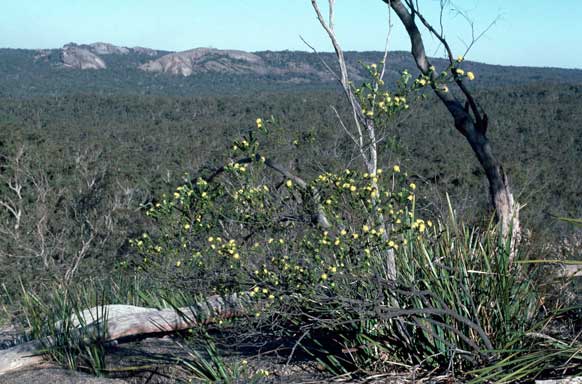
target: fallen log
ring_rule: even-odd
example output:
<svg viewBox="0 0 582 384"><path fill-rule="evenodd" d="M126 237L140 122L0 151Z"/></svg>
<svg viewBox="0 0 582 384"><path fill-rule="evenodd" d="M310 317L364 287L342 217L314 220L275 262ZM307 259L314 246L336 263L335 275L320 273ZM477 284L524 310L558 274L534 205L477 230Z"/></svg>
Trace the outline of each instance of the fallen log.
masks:
<svg viewBox="0 0 582 384"><path fill-rule="evenodd" d="M557 267L556 275L559 277L571 278L576 277L582 277L582 264L562 264L558 269Z"/></svg>
<svg viewBox="0 0 582 384"><path fill-rule="evenodd" d="M126 305L106 305L85 310L71 319L71 324L79 338L85 343L114 341L133 336L142 336L179 331L231 318L242 317L254 312L259 303L252 301L249 293L239 293L224 297L217 295L211 296L189 307L162 310ZM29 341L4 350L0 350L0 376L6 373L39 365L45 362L44 356L49 348L56 346L54 338L47 337L42 339ZM555 277L563 278L582 277L582 265L561 265L561 268L555 268ZM57 329L62 326L62 322L56 324Z"/></svg>
<svg viewBox="0 0 582 384"><path fill-rule="evenodd" d="M73 323L79 324L79 328L74 328L73 333L84 342L103 342L114 341L133 336L141 336L185 330L200 325L209 324L221 320L245 316L249 313L252 306L250 295L243 293L230 295L226 297L215 295L199 302L192 306L175 309L167 309L161 310L131 306L122 306L118 305L95 307L82 312L79 316L88 316L83 319L72 319ZM26 342L5 350L0 350L0 375L13 371L36 366L45 362L44 355L49 348L57 346L54 338L50 337Z"/></svg>

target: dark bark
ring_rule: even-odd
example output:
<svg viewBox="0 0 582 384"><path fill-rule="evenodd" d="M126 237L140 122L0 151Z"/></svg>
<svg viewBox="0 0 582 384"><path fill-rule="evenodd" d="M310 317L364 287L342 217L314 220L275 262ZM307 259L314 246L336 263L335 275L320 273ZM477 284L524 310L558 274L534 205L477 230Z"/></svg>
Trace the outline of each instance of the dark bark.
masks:
<svg viewBox="0 0 582 384"><path fill-rule="evenodd" d="M513 258L515 247L520 238L519 205L514 199L506 176L500 163L494 155L486 135L488 122L487 116L477 104L472 95L463 83L462 79L452 69L455 82L463 94L464 104L450 93L447 89L431 81L432 88L454 119L455 128L466 138L486 174L489 184L489 192L504 238L511 236L511 258ZM445 38L438 33L415 8L413 2L409 1L405 4L400 0L382 0L392 8L404 26L411 40L411 52L418 68L422 74L434 80L435 75L425 51L422 36L416 23L417 19L444 45L451 65L455 62L450 48Z"/></svg>

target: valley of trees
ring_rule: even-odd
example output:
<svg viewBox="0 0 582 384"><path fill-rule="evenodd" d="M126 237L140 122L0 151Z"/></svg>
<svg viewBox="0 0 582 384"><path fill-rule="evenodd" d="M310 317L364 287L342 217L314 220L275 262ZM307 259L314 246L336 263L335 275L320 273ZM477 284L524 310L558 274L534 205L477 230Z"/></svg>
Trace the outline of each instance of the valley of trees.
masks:
<svg viewBox="0 0 582 384"><path fill-rule="evenodd" d="M78 226L72 215L83 221L85 216L103 217L112 214L114 224L102 250L95 247L78 272L92 273L94 261L108 268L127 257L127 240L147 229L139 208L175 187L184 172L194 175L221 165L226 161L225 152L232 139L248 132L257 116L276 116L281 127L264 146L275 159L310 177L325 169L340 169L354 164L349 139L335 128L336 118L329 105L347 112L343 99L334 92L319 91L290 94L261 94L252 98L223 96L190 98L151 96L110 96L82 95L28 99L2 99L0 104L2 167L2 196L11 197L8 181L15 175L15 160L21 150L19 165L25 195L23 220L36 221L38 188L45 189L50 199L46 203L48 226L55 231ZM479 91L479 96L490 112L492 138L516 188L516 193L526 206L523 211L524 227L543 242L560 242L573 234L576 228L557 221L555 217L582 217L582 171L579 165L582 148L582 114L579 104L582 85L529 85ZM381 145L381 164L400 163L422 188L422 208L434 215L446 211L445 191L449 193L459 216L476 225L487 219L489 212L482 171L462 139L448 126L450 119L434 100L418 101L413 113L404 113L390 128L390 134ZM44 269L33 256L20 260L5 258L2 279L19 279L13 272L23 267ZM25 274L38 282L56 277L35 272ZM14 249L16 239L4 236L2 250ZM49 257L58 265L62 250L57 247ZM36 232L29 228L32 243L38 241ZM10 215L3 211L5 225L10 226ZM42 178L44 185L35 187L35 179ZM78 245L69 243L71 254Z"/></svg>

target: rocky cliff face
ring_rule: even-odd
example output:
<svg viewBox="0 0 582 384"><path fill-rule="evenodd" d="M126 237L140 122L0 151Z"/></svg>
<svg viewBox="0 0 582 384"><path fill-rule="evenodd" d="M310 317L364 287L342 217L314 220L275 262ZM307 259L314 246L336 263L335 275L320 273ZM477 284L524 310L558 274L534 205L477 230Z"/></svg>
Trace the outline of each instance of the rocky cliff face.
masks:
<svg viewBox="0 0 582 384"><path fill-rule="evenodd" d="M68 44L63 47L61 54L61 60L64 66L68 68L83 69L104 69L107 67L105 61L89 50L75 44Z"/></svg>

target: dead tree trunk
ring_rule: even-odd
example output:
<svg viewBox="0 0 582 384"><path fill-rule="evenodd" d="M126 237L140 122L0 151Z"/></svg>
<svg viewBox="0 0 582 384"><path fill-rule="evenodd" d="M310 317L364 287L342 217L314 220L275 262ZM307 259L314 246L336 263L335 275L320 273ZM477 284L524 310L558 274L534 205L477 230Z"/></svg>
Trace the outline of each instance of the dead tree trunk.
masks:
<svg viewBox="0 0 582 384"><path fill-rule="evenodd" d="M134 336L154 335L183 330L225 319L241 317L246 315L261 304L252 301L248 293L239 293L224 297L217 295L212 296L198 302L193 306L176 309L156 310L158 309L116 305L98 307L83 311L80 315L83 319L72 318L72 322L78 324L78 328L71 330L72 337L76 337L80 343L91 343L112 341ZM37 366L45 361L44 356L50 348L58 348L57 342L51 336L40 339L34 340L0 351L0 377L4 374Z"/></svg>
<svg viewBox="0 0 582 384"><path fill-rule="evenodd" d="M454 119L455 128L466 138L485 172L489 183L489 192L503 236L506 240L510 241L510 261L515 255L515 249L520 237L519 204L515 201L506 176L500 163L494 155L486 135L488 122L487 116L477 104L469 90L464 85L462 79L454 69L454 57L446 39L431 26L415 7L415 3L411 0L384 0L396 14L404 26L411 40L411 52L418 68L422 74L430 78L432 88ZM451 71L455 82L464 97L464 103L449 92L447 86L439 86L435 81L435 72L426 55L421 34L416 23L417 18L445 47L451 66Z"/></svg>

